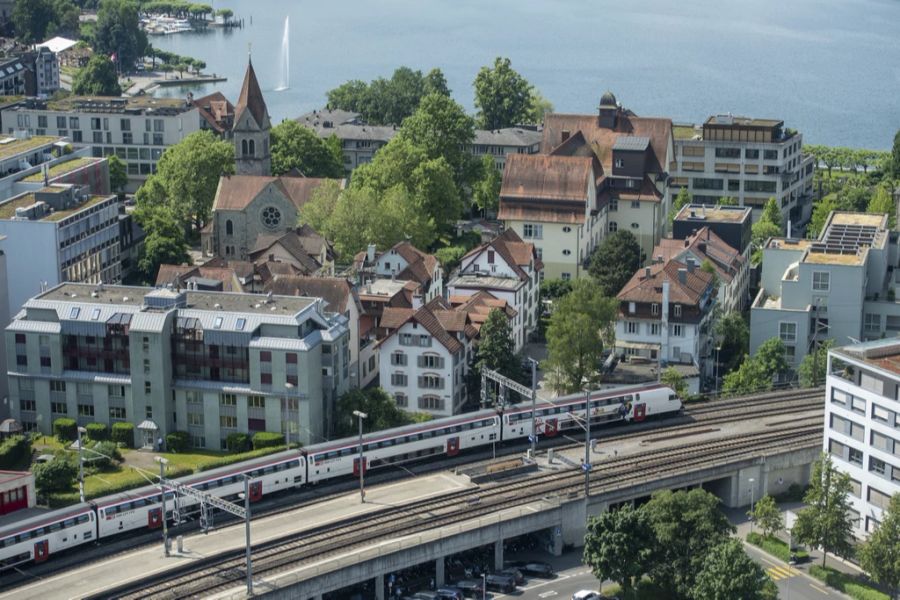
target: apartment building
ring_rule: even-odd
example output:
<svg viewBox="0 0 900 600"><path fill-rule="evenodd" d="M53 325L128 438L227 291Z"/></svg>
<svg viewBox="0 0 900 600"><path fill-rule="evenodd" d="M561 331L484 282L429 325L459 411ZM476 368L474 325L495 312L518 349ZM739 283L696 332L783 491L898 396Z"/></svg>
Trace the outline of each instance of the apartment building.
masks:
<svg viewBox="0 0 900 600"><path fill-rule="evenodd" d="M897 339L875 341L836 348L829 351L826 381L826 426L822 449L832 455L834 467L850 476L851 482L849 498L853 512L856 536L865 538L879 525L892 495L900 493L900 364L900 344Z"/></svg>
<svg viewBox="0 0 900 600"><path fill-rule="evenodd" d="M437 417L459 414L467 400L466 379L473 350L473 341L478 331L472 324L467 312L454 309L440 297L417 309L385 308L379 325L387 334L378 343L380 359L380 386L395 399L398 408L414 412L425 412Z"/></svg>
<svg viewBox="0 0 900 600"><path fill-rule="evenodd" d="M26 95L27 82L26 82L28 71L24 60L17 56L0 59L0 96L22 96Z"/></svg>
<svg viewBox="0 0 900 600"><path fill-rule="evenodd" d="M188 431L193 447L223 449L228 434L236 432L282 431L307 444L328 436L336 398L347 389L349 378L349 334L345 317L325 312L321 299L66 283L33 297L6 329L6 347L9 358L10 397L13 416L27 429L51 433L54 418L75 417L79 424L127 421L136 424L136 444L151 446L156 439L174 431Z"/></svg>
<svg viewBox="0 0 900 600"><path fill-rule="evenodd" d="M471 250L461 260L457 273L448 284L448 291L451 299L472 296L485 291L495 299L504 300L515 313L511 322L516 351L521 350L538 324L540 307L539 290L543 265L537 254L534 244L524 242L514 230L508 228L496 238Z"/></svg>
<svg viewBox="0 0 900 600"><path fill-rule="evenodd" d="M721 197L735 198L740 206L747 206L759 212L769 198L776 197L785 219L797 224L805 223L811 215L812 185L814 161L811 156L802 154L802 134L785 127L781 120L740 117L728 114L711 116L701 125L678 125L674 127L676 167L672 171L670 184L675 194L682 188L687 188L694 202L705 204L717 204Z"/></svg>
<svg viewBox="0 0 900 600"><path fill-rule="evenodd" d="M0 235L6 236L5 244L9 277L8 296L9 307L13 315L30 298L43 290L64 282L115 283L121 280L120 248L119 203L115 195L91 195L86 188L69 184L54 184L35 191L23 193L0 203Z"/></svg>
<svg viewBox="0 0 900 600"><path fill-rule="evenodd" d="M769 338L778 337L785 343L788 361L796 368L814 346L830 338L842 346L861 340L897 336L900 332L900 304L896 300L900 279L897 240L889 231L887 216L863 213L833 212L828 218L818 240L773 238L764 246L760 289L751 307L751 353Z"/></svg>
<svg viewBox="0 0 900 600"><path fill-rule="evenodd" d="M412 281L401 281L390 279L375 279L358 286L358 293L362 311L360 317L359 387L366 387L378 378L380 371L379 333L383 336L384 331L381 327L381 320L385 310L392 308L410 309L422 307L422 296L413 294L419 287L417 283Z"/></svg>
<svg viewBox="0 0 900 600"><path fill-rule="evenodd" d="M662 368L671 363L696 366L704 376L712 376L713 361L709 360L716 301L714 290L714 275L703 271L691 257L682 263L676 260L653 264L639 270L618 294L619 312L616 324L616 352L622 355L660 363Z"/></svg>
<svg viewBox="0 0 900 600"><path fill-rule="evenodd" d="M752 233L752 208L726 205L707 205L691 203L682 207L674 217L672 229L672 238L682 240L686 239L705 226L731 247L749 258Z"/></svg>
<svg viewBox="0 0 900 600"><path fill-rule="evenodd" d="M413 306L417 307L429 302L434 298L443 296L443 270L440 263L434 255L425 253L405 240L384 251L377 251L375 244L370 244L366 251L358 253L354 258L352 268L361 286L376 279L387 279L408 283L407 288L412 291Z"/></svg>
<svg viewBox="0 0 900 600"><path fill-rule="evenodd" d="M515 231L519 238L534 245L536 255L543 265L543 277L568 280L580 277L587 272L586 264L595 247L601 242L607 228L608 201L597 197L597 179L600 168L598 161L586 156L517 155L507 158L501 189L498 216L507 230Z"/></svg>

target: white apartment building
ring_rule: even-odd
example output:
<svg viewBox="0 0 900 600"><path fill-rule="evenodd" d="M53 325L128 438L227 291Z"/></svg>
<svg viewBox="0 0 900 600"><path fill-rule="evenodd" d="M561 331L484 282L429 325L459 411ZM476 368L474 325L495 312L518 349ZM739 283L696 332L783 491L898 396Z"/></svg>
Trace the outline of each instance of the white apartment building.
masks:
<svg viewBox="0 0 900 600"><path fill-rule="evenodd" d="M783 121L770 119L757 119L727 115L710 116L702 126L678 125L673 127L676 168L670 173L673 195L684 187L690 192L693 202L714 205L723 197L735 198L740 206L748 206L758 212L770 198L776 197L785 219L797 224L805 223L811 215L812 186L814 163L812 156L802 154L802 137L800 133L784 127Z"/></svg>
<svg viewBox="0 0 900 600"><path fill-rule="evenodd" d="M629 357L637 357L659 363L662 368L671 363L696 366L704 376L712 376L713 361L706 361L710 356L710 340L714 324L713 320L716 298L713 293L715 276L702 270L691 258L684 263L673 260L662 263L655 263L639 270L617 295L619 303L615 346L617 353Z"/></svg>
<svg viewBox="0 0 900 600"><path fill-rule="evenodd" d="M537 254L534 244L524 242L513 229L507 229L494 239L473 249L462 258L456 275L448 284L449 296L453 299L472 296L480 291L488 292L497 299L504 300L516 313L511 322L516 352L520 351L538 324L540 307L539 289L543 265Z"/></svg>
<svg viewBox="0 0 900 600"><path fill-rule="evenodd" d="M375 244L370 244L365 252L360 252L354 257L353 269L361 286L379 279L387 279L409 283L412 291L413 307L421 306L438 297L443 297L443 270L440 263L434 255L425 253L405 240L384 251L377 251Z"/></svg>
<svg viewBox="0 0 900 600"><path fill-rule="evenodd" d="M443 299L439 298L418 309L385 308L379 325L387 334L378 342L380 369L380 385L395 401L398 407L413 412L424 412L438 417L459 414L467 400L466 379L473 350L472 342L477 332L465 311L452 309Z"/></svg>
<svg viewBox="0 0 900 600"><path fill-rule="evenodd" d="M855 519L855 535L866 538L880 523L892 495L900 493L900 373L900 342L896 338L837 348L829 351L826 384L825 433L823 442L824 450L832 455L835 467L851 477L850 499Z"/></svg>
<svg viewBox="0 0 900 600"><path fill-rule="evenodd" d="M48 288L64 282L115 283L121 280L119 210L118 198L113 195L89 195L84 188L68 184L55 184L32 192L26 192L0 203L0 235L6 236L5 246L9 279L8 292L8 303L11 313L15 314L29 298Z"/></svg>
<svg viewBox="0 0 900 600"><path fill-rule="evenodd" d="M157 163L166 147L176 144L189 134L199 130L206 119L192 99L158 98L147 96L112 98L96 98L72 96L61 100L27 99L23 105L10 109L10 132L25 131L33 135L47 135L70 138L75 145L90 145L94 157L115 155L125 162L129 181L127 191L134 192L150 174L155 173Z"/></svg>
<svg viewBox="0 0 900 600"><path fill-rule="evenodd" d="M9 359L10 401L13 416L27 429L51 433L54 418L75 417L79 425L125 421L134 423L136 445L148 445L174 431L187 431L194 447L221 449L230 433L282 432L307 444L328 436L336 398L346 390L349 379L349 334L345 316L324 312L322 299L276 296L66 283L30 299L6 329L6 348Z"/></svg>
<svg viewBox="0 0 900 600"><path fill-rule="evenodd" d="M896 300L900 285L900 275L897 244L888 230L887 216L863 213L833 212L829 217L818 240L772 238L764 246L760 289L751 307L751 353L769 338L780 337L785 344L789 361L795 368L815 345L831 338L839 345L900 335L900 304Z"/></svg>

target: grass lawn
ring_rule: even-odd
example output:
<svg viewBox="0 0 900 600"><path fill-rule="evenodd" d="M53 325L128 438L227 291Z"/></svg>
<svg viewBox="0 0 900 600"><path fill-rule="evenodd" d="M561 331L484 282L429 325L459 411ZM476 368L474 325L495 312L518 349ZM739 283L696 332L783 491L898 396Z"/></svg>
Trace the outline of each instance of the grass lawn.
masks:
<svg viewBox="0 0 900 600"><path fill-rule="evenodd" d="M787 543L773 536L764 536L755 532L747 534L747 541L751 544L758 547L785 562L790 562L791 558L791 553ZM801 550L796 550L794 553L801 561L808 558L808 552Z"/></svg>
<svg viewBox="0 0 900 600"><path fill-rule="evenodd" d="M829 567L823 567L815 565L810 568L810 574L814 577L822 581L831 587L844 593L857 600L889 600L889 596L874 587L859 576L852 576L838 571Z"/></svg>

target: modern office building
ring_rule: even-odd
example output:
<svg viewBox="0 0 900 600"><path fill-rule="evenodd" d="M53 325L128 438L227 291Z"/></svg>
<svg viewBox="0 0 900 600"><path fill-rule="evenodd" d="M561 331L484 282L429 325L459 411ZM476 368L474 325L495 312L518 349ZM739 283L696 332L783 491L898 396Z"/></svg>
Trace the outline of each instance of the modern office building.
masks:
<svg viewBox="0 0 900 600"><path fill-rule="evenodd" d="M867 537L880 523L891 497L900 492L900 395L900 340L894 338L841 347L829 351L826 381L826 394L824 450L832 455L834 467L850 476L851 482L850 500L855 518L855 534L860 537Z"/></svg>
<svg viewBox="0 0 900 600"><path fill-rule="evenodd" d="M12 415L27 429L51 433L54 418L75 417L79 424L133 422L137 445L148 445L174 431L188 431L194 447L221 449L229 433L283 432L306 443L328 436L336 398L348 388L350 349L346 317L325 312L321 299L168 289L64 283L30 299L6 329Z"/></svg>
<svg viewBox="0 0 900 600"><path fill-rule="evenodd" d="M802 154L802 134L784 126L783 121L771 119L757 119L727 115L710 116L702 125L677 125L673 128L675 148L675 168L671 172L670 184L675 194L682 188L687 188L694 202L702 204L717 204L722 197L734 198L738 205L760 210L770 197L776 198L786 220L790 220L795 224L804 223L810 218L814 161L811 156Z"/></svg>

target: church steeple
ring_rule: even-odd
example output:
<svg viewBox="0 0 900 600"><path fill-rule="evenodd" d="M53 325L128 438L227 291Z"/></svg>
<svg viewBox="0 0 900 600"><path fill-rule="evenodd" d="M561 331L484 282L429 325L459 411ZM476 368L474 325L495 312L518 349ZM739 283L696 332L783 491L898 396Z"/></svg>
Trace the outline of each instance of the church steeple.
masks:
<svg viewBox="0 0 900 600"><path fill-rule="evenodd" d="M271 124L266 105L251 60L249 60L238 102L235 108L235 119L233 129L233 138L235 146L236 164L236 174L241 175L271 175L270 138Z"/></svg>

